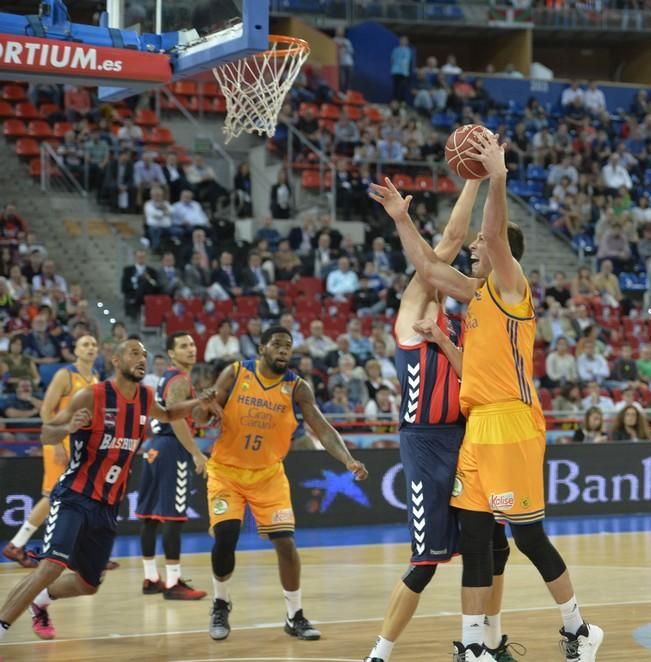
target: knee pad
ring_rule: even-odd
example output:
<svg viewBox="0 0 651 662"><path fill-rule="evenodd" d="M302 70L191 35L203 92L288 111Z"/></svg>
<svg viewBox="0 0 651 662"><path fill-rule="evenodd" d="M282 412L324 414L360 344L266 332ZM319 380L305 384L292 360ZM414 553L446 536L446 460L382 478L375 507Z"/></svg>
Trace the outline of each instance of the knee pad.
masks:
<svg viewBox="0 0 651 662"><path fill-rule="evenodd" d="M491 544L495 522L492 514L461 510L459 510L459 521L461 525L461 533L459 541L459 550L463 558L463 565L462 586L467 587L484 587L492 585L493 571L493 556L491 552Z"/></svg>
<svg viewBox="0 0 651 662"><path fill-rule="evenodd" d="M404 575L403 574L402 580L406 587L415 593L420 594L430 582L436 571L436 564L428 564L426 565L412 565Z"/></svg>
<svg viewBox="0 0 651 662"><path fill-rule="evenodd" d="M521 552L526 555L538 570L546 583L556 580L566 570L566 566L562 558L547 536L543 528L542 521L527 525L514 525L512 529L513 537L516 545Z"/></svg>
<svg viewBox="0 0 651 662"><path fill-rule="evenodd" d="M216 524L213 528L213 532L215 540L212 550L211 555L213 574L217 577L225 577L229 575L233 572L235 565L235 551L239 537L241 522L238 520L229 520Z"/></svg>
<svg viewBox="0 0 651 662"><path fill-rule="evenodd" d="M493 540L493 575L498 576L503 574L508 559L510 554L510 549L508 541L506 537L505 526L496 524L494 529Z"/></svg>

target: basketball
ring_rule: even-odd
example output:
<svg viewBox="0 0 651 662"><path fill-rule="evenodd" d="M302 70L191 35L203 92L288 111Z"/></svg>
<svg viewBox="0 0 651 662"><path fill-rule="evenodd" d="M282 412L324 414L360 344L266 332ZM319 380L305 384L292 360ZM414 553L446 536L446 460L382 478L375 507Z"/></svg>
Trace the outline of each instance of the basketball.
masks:
<svg viewBox="0 0 651 662"><path fill-rule="evenodd" d="M473 152L475 148L472 143L472 136L477 133L485 132L492 133L487 129L481 125L473 124L468 124L457 128L449 137L446 143L445 150L445 154L446 160L452 171L464 179L480 179L486 176L487 172L481 162L468 156L466 152Z"/></svg>

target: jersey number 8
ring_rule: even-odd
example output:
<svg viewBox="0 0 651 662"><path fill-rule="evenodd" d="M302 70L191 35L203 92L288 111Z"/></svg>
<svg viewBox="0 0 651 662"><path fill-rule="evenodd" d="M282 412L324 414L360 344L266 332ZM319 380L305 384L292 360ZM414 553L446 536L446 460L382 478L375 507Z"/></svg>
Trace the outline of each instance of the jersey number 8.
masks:
<svg viewBox="0 0 651 662"><path fill-rule="evenodd" d="M107 483L114 484L118 479L122 470L122 467L118 465L112 465L108 471L105 479Z"/></svg>

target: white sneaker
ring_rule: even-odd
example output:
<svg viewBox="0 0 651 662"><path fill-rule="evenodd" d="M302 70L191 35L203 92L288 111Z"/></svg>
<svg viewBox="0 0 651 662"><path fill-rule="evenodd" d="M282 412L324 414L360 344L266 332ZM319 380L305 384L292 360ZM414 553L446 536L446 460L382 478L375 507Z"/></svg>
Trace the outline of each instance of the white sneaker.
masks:
<svg viewBox="0 0 651 662"><path fill-rule="evenodd" d="M564 628L560 629L560 633L563 638L560 642L560 647L566 658L566 662L596 662L596 654L604 638L604 632L600 627L584 623L575 635L570 634L565 632Z"/></svg>
<svg viewBox="0 0 651 662"><path fill-rule="evenodd" d="M496 658L492 656L484 646L480 644L472 644L465 647L461 642L453 642L453 662L496 662Z"/></svg>

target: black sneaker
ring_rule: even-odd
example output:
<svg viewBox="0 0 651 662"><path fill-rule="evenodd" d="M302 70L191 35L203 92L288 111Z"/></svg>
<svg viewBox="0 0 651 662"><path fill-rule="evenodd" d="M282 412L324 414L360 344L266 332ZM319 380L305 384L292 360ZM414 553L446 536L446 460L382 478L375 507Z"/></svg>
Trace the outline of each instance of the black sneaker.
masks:
<svg viewBox="0 0 651 662"><path fill-rule="evenodd" d="M513 656L512 652L519 655L526 655L526 647L520 644L514 642L510 642L507 635L503 635L499 645L495 650L488 648L489 653L499 662L517 662L517 659Z"/></svg>
<svg viewBox="0 0 651 662"><path fill-rule="evenodd" d="M223 600L215 599L210 613L209 634L213 640L225 640L229 635L231 629L229 623L229 612L231 611L232 605Z"/></svg>
<svg viewBox="0 0 651 662"><path fill-rule="evenodd" d="M301 610L297 611L293 619L286 617L284 629L287 634L294 636L302 640L319 640L321 636L321 632L314 628L308 620L304 617L302 608Z"/></svg>

